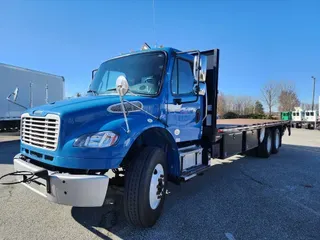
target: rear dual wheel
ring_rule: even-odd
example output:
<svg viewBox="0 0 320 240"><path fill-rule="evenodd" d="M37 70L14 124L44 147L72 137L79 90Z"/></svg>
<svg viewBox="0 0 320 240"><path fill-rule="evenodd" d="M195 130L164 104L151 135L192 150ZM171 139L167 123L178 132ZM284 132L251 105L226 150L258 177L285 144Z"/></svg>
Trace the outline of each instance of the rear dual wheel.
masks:
<svg viewBox="0 0 320 240"><path fill-rule="evenodd" d="M263 140L259 145L257 149L257 153L258 157L267 158L272 154L274 154L278 153L281 143L281 134L279 128L274 128L276 129L265 129L264 132L264 136Z"/></svg>
<svg viewBox="0 0 320 240"><path fill-rule="evenodd" d="M267 158L271 155L272 147L272 135L270 129L264 129L264 135L263 139L260 143L257 149L257 156L263 158Z"/></svg>
<svg viewBox="0 0 320 240"><path fill-rule="evenodd" d="M275 154L278 153L279 149L281 145L281 134L279 128L275 128L272 132L273 137L272 138L273 142L272 140L272 148L271 153Z"/></svg>

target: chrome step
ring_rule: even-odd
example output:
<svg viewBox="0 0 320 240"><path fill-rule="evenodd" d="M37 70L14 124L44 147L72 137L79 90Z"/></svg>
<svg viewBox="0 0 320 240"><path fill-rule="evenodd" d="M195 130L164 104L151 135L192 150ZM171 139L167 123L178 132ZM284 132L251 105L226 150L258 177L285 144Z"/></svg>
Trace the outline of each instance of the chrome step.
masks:
<svg viewBox="0 0 320 240"><path fill-rule="evenodd" d="M186 181L196 176L201 173L210 168L210 165L197 165L199 166L195 166L185 170L182 174L181 177L184 181Z"/></svg>
<svg viewBox="0 0 320 240"><path fill-rule="evenodd" d="M190 168L192 167L199 166L202 164L202 151L203 149L199 146L194 145L190 146L182 148L179 149L180 169L182 173L186 171Z"/></svg>

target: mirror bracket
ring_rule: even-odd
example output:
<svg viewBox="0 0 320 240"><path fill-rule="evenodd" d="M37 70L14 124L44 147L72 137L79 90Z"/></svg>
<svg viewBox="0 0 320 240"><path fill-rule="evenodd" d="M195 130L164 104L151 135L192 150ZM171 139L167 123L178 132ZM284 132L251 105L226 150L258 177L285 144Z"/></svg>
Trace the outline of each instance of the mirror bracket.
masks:
<svg viewBox="0 0 320 240"><path fill-rule="evenodd" d="M123 96L128 92L129 88L128 82L126 78L122 75L118 77L116 81L116 89L119 95L121 106L124 117L125 122L127 130L125 131L128 133L130 133L130 130L128 122L127 115L124 104Z"/></svg>

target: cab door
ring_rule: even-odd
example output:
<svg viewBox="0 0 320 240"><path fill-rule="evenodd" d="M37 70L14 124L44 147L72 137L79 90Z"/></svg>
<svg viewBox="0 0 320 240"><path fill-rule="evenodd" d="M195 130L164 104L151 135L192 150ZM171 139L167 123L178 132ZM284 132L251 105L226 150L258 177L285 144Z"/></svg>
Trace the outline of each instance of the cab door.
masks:
<svg viewBox="0 0 320 240"><path fill-rule="evenodd" d="M201 136L202 116L202 112L200 108L203 96L196 96L193 89L196 82L193 73L193 58L191 57L187 58L177 57L174 62L172 70L168 95L167 120L168 129L174 137L177 142L182 142L199 139Z"/></svg>

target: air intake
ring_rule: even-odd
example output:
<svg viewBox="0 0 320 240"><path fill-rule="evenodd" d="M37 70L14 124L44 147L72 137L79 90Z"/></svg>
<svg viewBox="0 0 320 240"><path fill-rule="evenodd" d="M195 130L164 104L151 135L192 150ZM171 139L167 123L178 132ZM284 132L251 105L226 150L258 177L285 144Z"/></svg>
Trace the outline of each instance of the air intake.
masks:
<svg viewBox="0 0 320 240"><path fill-rule="evenodd" d="M129 103L127 102L124 103L125 110L128 112L133 112L142 111L138 108L143 108L143 104L141 102L137 101L133 101ZM115 104L108 107L107 111L113 113L122 113L122 108L120 102L119 104ZM134 105L136 106L133 106Z"/></svg>

